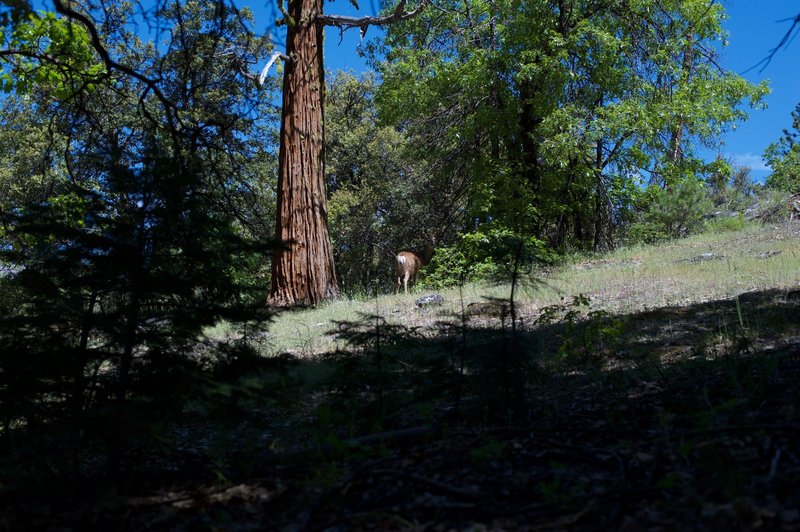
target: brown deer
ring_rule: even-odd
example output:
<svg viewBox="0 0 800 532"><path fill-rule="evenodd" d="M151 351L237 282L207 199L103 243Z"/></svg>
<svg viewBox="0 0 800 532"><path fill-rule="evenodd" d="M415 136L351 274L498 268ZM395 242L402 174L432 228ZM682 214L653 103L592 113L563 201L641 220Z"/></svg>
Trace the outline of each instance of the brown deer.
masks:
<svg viewBox="0 0 800 532"><path fill-rule="evenodd" d="M396 293L399 293L400 286L403 285L405 294L407 294L409 280L412 280L412 284L416 283L420 269L428 264L434 252L434 241L432 237L426 243L423 252L419 254L408 251L402 251L396 255L396 268L397 280Z"/></svg>

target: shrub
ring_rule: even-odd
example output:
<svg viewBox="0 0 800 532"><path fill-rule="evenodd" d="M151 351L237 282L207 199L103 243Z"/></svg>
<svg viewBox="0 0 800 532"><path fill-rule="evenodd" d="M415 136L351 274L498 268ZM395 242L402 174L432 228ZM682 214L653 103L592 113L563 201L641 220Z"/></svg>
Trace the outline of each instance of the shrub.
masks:
<svg viewBox="0 0 800 532"><path fill-rule="evenodd" d="M704 232L717 233L715 234L743 230L749 223L742 213L738 213L733 216L721 216L706 220L704 224Z"/></svg>
<svg viewBox="0 0 800 532"><path fill-rule="evenodd" d="M649 243L686 236L700 230L703 225L703 215L710 210L712 204L708 197L704 183L696 179L687 178L666 189L654 185L649 187L643 195L642 212L639 220L629 226L626 240L630 243L644 242Z"/></svg>
<svg viewBox="0 0 800 532"><path fill-rule="evenodd" d="M552 260L551 253L546 250L543 242L532 236L518 234L510 229L489 223L480 227L475 231L462 235L459 242L449 247L438 247L424 279L426 285L436 288L450 286L469 281L495 281L508 279L516 271L528 271L534 262L548 262Z"/></svg>

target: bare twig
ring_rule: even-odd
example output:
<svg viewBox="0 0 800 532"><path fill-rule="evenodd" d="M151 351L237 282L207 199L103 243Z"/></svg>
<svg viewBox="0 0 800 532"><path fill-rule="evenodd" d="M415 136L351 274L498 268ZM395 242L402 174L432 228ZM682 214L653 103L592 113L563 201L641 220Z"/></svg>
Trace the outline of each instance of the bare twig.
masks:
<svg viewBox="0 0 800 532"><path fill-rule="evenodd" d="M797 30L800 25L800 13L798 15L777 21L778 22L783 22L792 21L792 24L775 47L771 49L766 57L754 65L743 72L743 74L755 69L760 66L759 73L763 72L780 49L786 47L797 34Z"/></svg>

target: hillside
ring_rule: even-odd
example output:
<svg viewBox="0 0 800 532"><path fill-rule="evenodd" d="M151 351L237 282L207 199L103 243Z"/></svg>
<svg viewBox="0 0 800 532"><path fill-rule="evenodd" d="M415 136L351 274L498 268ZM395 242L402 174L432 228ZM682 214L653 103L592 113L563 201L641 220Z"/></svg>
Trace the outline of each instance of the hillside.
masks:
<svg viewBox="0 0 800 532"><path fill-rule="evenodd" d="M176 395L168 403L126 404L125 442L112 446L96 435L85 434L73 472L66 471L68 444L53 437L40 439L30 456L4 461L4 523L8 528L223 529L349 530L354 529L621 529L796 529L800 521L800 227L796 224L701 236L589 258L537 273L520 284L513 319L506 302L511 286L471 286L443 291L443 306L418 309L413 302L428 291L340 302L277 316L265 331L249 330L245 336L259 351L246 350L240 340L225 348L224 338L240 339L241 331L226 324L209 330L190 386L185 375L173 374ZM47 452L48 475L25 462ZM116 461L103 449L114 449L125 459Z"/></svg>
<svg viewBox="0 0 800 532"><path fill-rule="evenodd" d="M574 297L584 295L590 302L583 308L623 315L664 307L677 307L728 299L749 292L797 287L800 282L800 229L795 225L753 226L738 232L699 235L654 246L637 246L594 257L580 257L560 267L534 271L520 280L515 299L522 329L534 326L540 318L542 309L571 303ZM438 291L419 289L408 295L381 295L376 298L349 299L324 304L315 309L278 315L264 337L263 350L268 355L287 353L299 356L319 354L343 346L336 341L334 321L357 321L361 316L378 314L389 323L432 330L443 320L459 321L463 306L473 323L496 324L500 321L468 307L498 299L507 299L512 291L509 283L494 284L475 284ZM443 306L420 310L413 304L421 295L439 293L445 298ZM219 339L235 334L222 324L218 329L208 331L209 336Z"/></svg>

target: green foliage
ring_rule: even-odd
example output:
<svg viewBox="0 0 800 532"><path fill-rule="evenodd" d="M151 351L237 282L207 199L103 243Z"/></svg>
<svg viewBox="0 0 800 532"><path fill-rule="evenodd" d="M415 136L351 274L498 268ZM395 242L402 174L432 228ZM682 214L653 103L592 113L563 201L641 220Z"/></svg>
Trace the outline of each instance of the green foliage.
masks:
<svg viewBox="0 0 800 532"><path fill-rule="evenodd" d="M795 419L773 406L792 394L776 354L791 343L779 342L755 365L746 359L760 345L757 325L777 323L767 306L782 305L781 320L792 334L797 304L784 287L754 303L718 301L697 306L696 318L684 308L619 316L592 308L583 294L542 311L535 332L524 326L541 296L520 302L513 328L508 330L508 299L494 298L496 313L459 314L456 296L437 312L404 311L397 301L375 301L376 312L326 331L310 320L307 333L337 342L335 351L322 356L265 358L252 344L262 335L263 262L274 203L274 159L266 150L275 137L268 105L276 95L253 87L240 74L268 48L242 27L248 16L211 1L166 5L159 14L169 36L156 47L111 28L104 37L113 56L156 80L168 106L145 83L92 68L93 53L81 57L86 35L67 43L66 25L23 18L41 49L58 55L60 63L13 62L0 124L0 261L0 434L3 492L12 503L10 529L17 515L36 512L34 523L71 527L135 516L135 523L237 528L242 519L252 528L267 498L277 493L293 514L285 527L270 515L257 525L287 528L369 528L385 526L386 500L373 489L402 476L403 485L428 490L438 502L433 518L454 529L470 522L462 503L491 498L499 472L514 473L493 506L513 509L524 524L651 527L659 515L628 519L625 511L605 511L620 502L620 483L643 480L633 488L683 490L715 512L721 496L757 501L763 483L750 484L740 456L788 455ZM426 282L436 286L524 274L534 261L548 261L552 249L601 248L640 206L639 227L656 240L698 230L707 192L691 171L702 166L690 155L691 141L672 153L667 147L676 130L702 140L736 118L735 103L754 88L709 74L704 65L685 73L680 56L693 43L704 50L719 34L720 6L698 1L615 1L595 14L596 3L535 1L437 4L436 17L415 20L392 38L413 43L395 65L414 84L386 88L375 105L376 80L337 75L329 88L327 153L331 227L341 276L350 289L377 287L390 269L393 251L422 244L430 227L446 230ZM672 254L691 248L672 245L654 261L630 256L600 260L587 288L609 304L640 307ZM120 492L141 491L144 498L122 507L61 499L51 507L39 487L64 478L105 489L120 471L131 476ZM695 346L684 361L633 369L629 353L668 341ZM725 311L736 317L733 366L720 377L707 331L726 321ZM750 196L745 179L726 173L711 195L721 205L741 205ZM411 522L431 522L431 509L409 490L388 494ZM137 504L163 483L202 487L186 495L199 503L187 512L183 492L172 490L166 504ZM236 323L235 342L198 337L223 318ZM739 255L721 263L733 289L740 289ZM742 418L790 435L755 439ZM642 191L635 180L643 169L654 170L654 184ZM262 477L271 460L281 463L281 479ZM754 511L758 524L774 525L783 518ZM788 280L794 280L790 252L783 251ZM675 526L698 521L692 507ZM624 290L631 300L611 302L613 290ZM222 489L236 477L260 480ZM357 510L333 516L326 513L346 505ZM66 507L75 523L58 520ZM106 1L102 9L128 9Z"/></svg>
<svg viewBox="0 0 800 532"><path fill-rule="evenodd" d="M629 226L626 238L630 242L655 242L668 239L682 237L697 231L703 226L703 215L708 212L712 205L707 196L705 184L697 179L689 178L667 189L656 186L650 186L642 198L642 213L641 218Z"/></svg>
<svg viewBox="0 0 800 532"><path fill-rule="evenodd" d="M743 213L758 201L757 193L759 188L751 180L751 169L747 167L732 167L728 164L721 161L717 162L711 166L712 171L706 181L708 188L709 197L713 203L714 207L730 212Z"/></svg>
<svg viewBox="0 0 800 532"><path fill-rule="evenodd" d="M453 199L442 208L471 232L476 223L499 222L522 233L529 233L560 249L588 248L598 250L613 245L617 228L629 222L631 205L638 200L637 178L647 171L662 188L686 188L678 183L703 169L697 149L714 143L721 133L746 116L741 102L757 107L767 91L765 85L754 86L735 74L720 71L713 56L707 53L723 35L723 8L700 0L682 0L657 5L651 0L624 0L611 9L598 9L584 2L494 2L453 0L388 30L383 60L375 62L384 81L376 96L381 117L401 124L418 150L416 158L427 173L449 183L444 196Z"/></svg>
<svg viewBox="0 0 800 532"><path fill-rule="evenodd" d="M772 168L773 172L766 180L766 187L796 194L800 189L800 144L798 140L800 136L800 104L791 112L792 120L792 128L784 130L783 136L776 142L769 145L765 150L764 158L768 165Z"/></svg>
<svg viewBox="0 0 800 532"><path fill-rule="evenodd" d="M716 233L723 233L728 232L741 231L750 224L740 212L733 216L723 216L704 221L704 232Z"/></svg>
<svg viewBox="0 0 800 532"><path fill-rule="evenodd" d="M339 71L329 83L326 104L326 175L330 196L329 207L329 224L340 286L346 293L373 292L377 287L389 288L394 270L394 255L403 249L419 249L424 243L427 229L439 226L435 218L439 212L434 202L441 199L435 192L440 189L434 178L422 174L414 158L417 149L410 145L404 133L394 126L383 124L378 118L374 103L375 79L368 74L360 78Z"/></svg>
<svg viewBox="0 0 800 532"><path fill-rule="evenodd" d="M17 21L4 43L7 48L20 51L17 55L7 56L0 79L3 92L27 93L36 88L44 87L51 91L57 99L68 99L74 97L80 91L94 90L108 75L105 66L96 56L87 30L81 25L59 17L53 12L29 12L24 18Z"/></svg>
<svg viewBox="0 0 800 532"><path fill-rule="evenodd" d="M66 145L66 138L51 127L51 119L33 110L30 102L26 98L8 94L0 103L0 159L3 163L0 167L0 213L7 212L14 207L45 198L62 191L59 176L63 176L65 171L59 154L64 152Z"/></svg>
<svg viewBox="0 0 800 532"><path fill-rule="evenodd" d="M271 162L261 135L269 135L268 116L256 110L268 108L269 92L244 83L229 57L233 49L245 59L265 54L265 42L252 39L242 24L246 15L218 9L212 2L199 2L164 14L175 37L160 51L141 45L122 30L104 35L122 61L135 60L144 74L159 80L161 94L172 99L169 107L136 77L111 80L96 72L104 83L69 85L69 93L47 83L24 84L47 71L44 65L13 64L14 90L25 95L6 97L0 131L4 172L0 172L3 230L0 263L8 269L2 280L2 299L14 302L0 308L0 417L5 426L82 417L84 411L105 408L112 396L124 402L159 401L191 387L198 365L189 356L203 327L222 319L260 321L264 281L258 271L266 251L264 225L254 220L264 215L258 200L269 182ZM91 69L88 56L80 57L80 35L73 44L59 18L31 17L17 28L20 41L34 39L71 68ZM112 427L109 439L124 440L122 427ZM205 77L188 78L183 73L200 67ZM175 113L180 113L180 128L175 128ZM165 416L181 406L173 404Z"/></svg>
<svg viewBox="0 0 800 532"><path fill-rule="evenodd" d="M557 350L558 363L574 368L601 370L607 357L616 351L627 328L625 320L614 316L606 310L592 310L590 298L583 294L579 294L564 302L563 296L560 303L543 307L536 323L542 325L561 324L563 330L559 333L560 343Z"/></svg>
<svg viewBox="0 0 800 532"><path fill-rule="evenodd" d="M432 261L423 278L425 285L440 288L461 284L472 281L507 281L515 272L528 273L534 262L547 262L552 256L542 241L532 236L525 236L495 224L482 224L478 230L463 235L455 245L438 247Z"/></svg>

